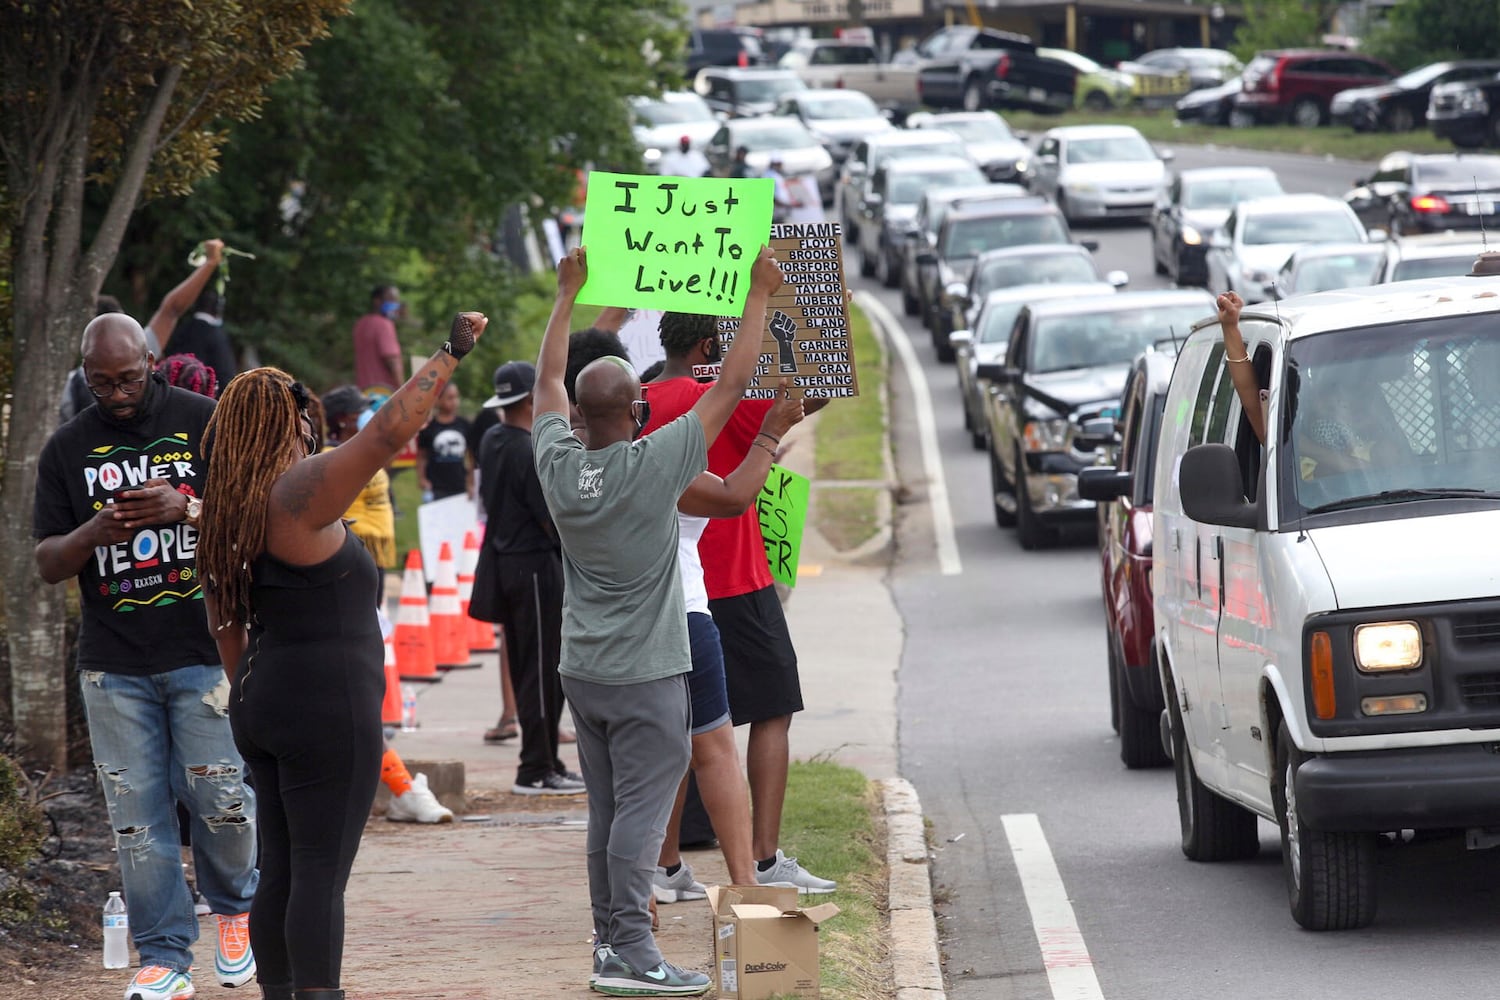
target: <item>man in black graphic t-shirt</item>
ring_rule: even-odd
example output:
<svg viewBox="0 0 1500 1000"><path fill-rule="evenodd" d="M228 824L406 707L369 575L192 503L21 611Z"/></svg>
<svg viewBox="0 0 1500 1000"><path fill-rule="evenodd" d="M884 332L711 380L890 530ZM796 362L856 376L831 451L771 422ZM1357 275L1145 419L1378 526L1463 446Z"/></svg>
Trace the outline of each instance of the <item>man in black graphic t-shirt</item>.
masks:
<svg viewBox="0 0 1500 1000"><path fill-rule="evenodd" d="M431 421L419 432L417 440L418 454L417 468L419 484L424 493L430 493L433 501L464 493L473 498L473 468L469 461L469 422L458 413L460 398L458 387L450 382L440 396Z"/></svg>
<svg viewBox="0 0 1500 1000"><path fill-rule="evenodd" d="M141 326L124 314L106 314L88 324L82 344L84 379L97 402L56 430L40 454L34 512L35 557L42 577L48 584L78 577L82 617L78 646L78 666L94 756L113 830L141 968L128 992L147 997L188 995L198 923L180 864L176 801L182 800L192 818L192 841L198 885L220 925L214 965L221 985L240 986L254 978L255 965L248 946L248 913L257 883L254 794L243 782L243 764L234 744L227 715L228 682L207 624L195 559L199 506L208 464L200 444L214 405L211 399L170 386L155 372Z"/></svg>

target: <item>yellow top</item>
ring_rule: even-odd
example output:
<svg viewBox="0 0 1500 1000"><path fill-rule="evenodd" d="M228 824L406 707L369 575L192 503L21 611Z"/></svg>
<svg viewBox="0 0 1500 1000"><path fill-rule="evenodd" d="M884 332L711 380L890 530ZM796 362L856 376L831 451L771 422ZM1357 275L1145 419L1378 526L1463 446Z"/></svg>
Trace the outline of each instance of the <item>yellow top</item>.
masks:
<svg viewBox="0 0 1500 1000"><path fill-rule="evenodd" d="M344 518L350 522L349 528L366 547L379 567L384 570L396 569L397 561L394 516L389 493L390 481L387 472L383 469L377 471L345 513Z"/></svg>

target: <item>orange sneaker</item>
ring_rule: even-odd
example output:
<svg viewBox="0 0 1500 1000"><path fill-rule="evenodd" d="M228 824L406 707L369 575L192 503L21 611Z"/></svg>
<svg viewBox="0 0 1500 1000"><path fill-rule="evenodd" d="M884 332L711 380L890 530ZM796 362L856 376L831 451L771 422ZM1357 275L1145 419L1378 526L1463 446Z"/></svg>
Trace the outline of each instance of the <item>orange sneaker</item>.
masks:
<svg viewBox="0 0 1500 1000"><path fill-rule="evenodd" d="M164 966L148 965L141 968L124 991L124 1000L191 1000L196 994L189 975Z"/></svg>
<svg viewBox="0 0 1500 1000"><path fill-rule="evenodd" d="M249 913L234 915L215 914L218 929L215 958L215 968L220 984L226 987L238 987L251 981L255 977L256 967L250 944L250 937L248 923Z"/></svg>

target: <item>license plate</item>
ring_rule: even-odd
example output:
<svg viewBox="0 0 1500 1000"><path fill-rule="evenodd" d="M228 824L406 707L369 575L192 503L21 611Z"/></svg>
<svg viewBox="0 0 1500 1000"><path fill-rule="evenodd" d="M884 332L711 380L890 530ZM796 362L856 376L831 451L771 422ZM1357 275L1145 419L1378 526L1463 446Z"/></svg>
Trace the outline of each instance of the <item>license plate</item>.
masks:
<svg viewBox="0 0 1500 1000"><path fill-rule="evenodd" d="M1029 89L1029 96L1032 101L1037 102L1041 102L1045 101L1047 94L1043 88L1037 87L1033 87Z"/></svg>

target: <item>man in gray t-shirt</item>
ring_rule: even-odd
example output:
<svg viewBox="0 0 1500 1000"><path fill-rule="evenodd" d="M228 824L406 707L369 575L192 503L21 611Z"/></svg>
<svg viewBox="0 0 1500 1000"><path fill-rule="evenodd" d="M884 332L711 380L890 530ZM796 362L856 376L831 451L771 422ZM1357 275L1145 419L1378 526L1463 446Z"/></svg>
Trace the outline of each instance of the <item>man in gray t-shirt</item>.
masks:
<svg viewBox="0 0 1500 1000"><path fill-rule="evenodd" d="M644 440L638 437L648 418L637 375L621 358L601 358L579 372L575 389L587 445L571 434L564 377L572 307L586 276L585 250L578 247L558 265L558 292L539 355L534 393L533 449L538 476L563 548L565 590L560 673L573 716L589 802L587 860L596 944L592 985L605 995L696 995L707 991L709 978L665 962L650 931L649 900L658 854L676 791L689 763L691 712L685 677L692 667L677 559L677 498L707 465L706 453L743 395L759 356L759 337L737 337L726 355L719 380L690 411ZM767 299L783 282L771 250L763 248L752 266L750 290L740 328L763 330Z"/></svg>

